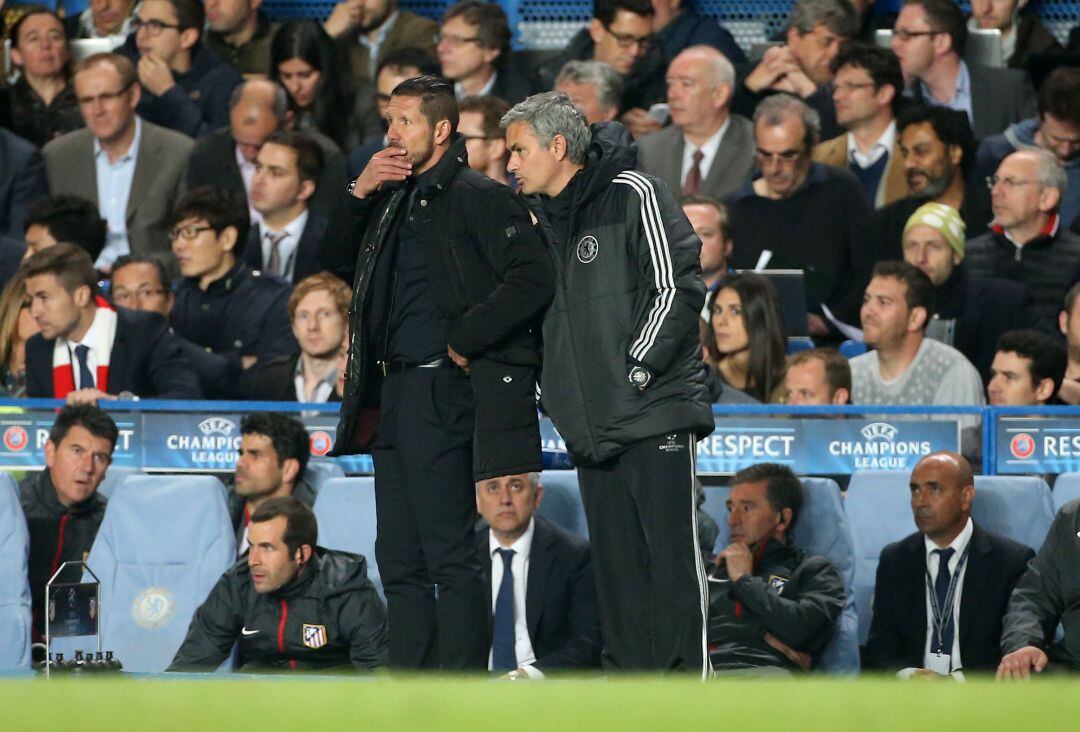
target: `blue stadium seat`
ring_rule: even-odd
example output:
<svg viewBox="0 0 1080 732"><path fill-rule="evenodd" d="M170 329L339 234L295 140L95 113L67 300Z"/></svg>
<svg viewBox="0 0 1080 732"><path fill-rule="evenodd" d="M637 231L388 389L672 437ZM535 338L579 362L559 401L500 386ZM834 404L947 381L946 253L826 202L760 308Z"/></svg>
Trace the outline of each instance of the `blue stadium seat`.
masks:
<svg viewBox="0 0 1080 732"><path fill-rule="evenodd" d="M844 357L850 359L862 354L866 353L868 349L866 343L861 341L845 340L840 344L839 351Z"/></svg>
<svg viewBox="0 0 1080 732"><path fill-rule="evenodd" d="M1055 514L1067 503L1073 500L1080 499L1080 473L1064 473L1057 476L1052 493Z"/></svg>
<svg viewBox="0 0 1080 732"><path fill-rule="evenodd" d="M831 479L802 477L804 489L804 505L792 536L796 545L813 555L825 556L838 568L844 580L847 599L834 636L824 651L820 665L822 671L839 674L857 674L860 669L858 642L858 618L853 590L854 568L854 551L852 537L844 513L839 486ZM716 550L722 549L729 542L726 502L731 489L724 487L707 487L704 508L716 519L720 529Z"/></svg>
<svg viewBox="0 0 1080 732"><path fill-rule="evenodd" d="M541 480L543 488L543 497L537 514L566 530L588 539L588 528L577 477L576 470L547 470L542 473Z"/></svg>
<svg viewBox="0 0 1080 732"><path fill-rule="evenodd" d="M374 482L374 477L354 477L350 478L330 478L323 483L315 502L314 510L318 523L318 542L321 547L364 555L367 561L368 575L382 597L383 591L379 570L375 557L375 544L377 527Z"/></svg>
<svg viewBox="0 0 1080 732"><path fill-rule="evenodd" d="M31 599L28 578L29 535L18 497L16 483L8 473L0 471L0 672L30 668Z"/></svg>
<svg viewBox="0 0 1080 732"><path fill-rule="evenodd" d="M338 478L345 477L345 472L337 463L330 460L310 460L307 465L304 474L304 478L314 490L317 494L325 482L332 478Z"/></svg>
<svg viewBox="0 0 1080 732"><path fill-rule="evenodd" d="M1042 478L1031 476L976 476L975 481L976 494L972 509L972 519L986 530L1005 536L1028 546L1037 551L1041 546L1053 521L1055 511L1049 487Z"/></svg>
<svg viewBox="0 0 1080 732"><path fill-rule="evenodd" d="M117 486L121 483L123 479L131 475L141 475L142 471L140 468L127 466L110 466L107 471L106 475L99 487L97 492L107 499L114 493Z"/></svg>
<svg viewBox="0 0 1080 732"><path fill-rule="evenodd" d="M218 479L209 476L128 476L115 490L86 563L100 580L102 649L114 651L126 671L159 672L167 667L187 632L192 616L222 574L235 562L235 539L226 505L224 487Z"/></svg>
<svg viewBox="0 0 1080 732"><path fill-rule="evenodd" d="M786 351L787 355L791 355L803 351L813 349L815 346L813 340L807 337L797 337L793 336L787 338Z"/></svg>
<svg viewBox="0 0 1080 732"><path fill-rule="evenodd" d="M910 505L909 473L905 471L854 472L846 493L844 508L854 545L854 596L858 619L860 645L866 644L872 615L872 601L880 552L886 546L916 531Z"/></svg>

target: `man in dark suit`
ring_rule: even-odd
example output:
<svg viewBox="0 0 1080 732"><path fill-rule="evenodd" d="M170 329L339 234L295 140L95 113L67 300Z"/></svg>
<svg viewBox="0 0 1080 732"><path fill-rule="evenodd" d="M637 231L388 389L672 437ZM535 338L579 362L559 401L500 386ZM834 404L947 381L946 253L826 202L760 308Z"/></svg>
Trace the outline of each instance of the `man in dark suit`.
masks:
<svg viewBox="0 0 1080 732"><path fill-rule="evenodd" d="M543 489L538 472L497 477L476 482L476 508L491 528L477 533L478 548L485 570L493 621L493 639L489 670L507 674L509 678L542 678L553 671L592 668L598 666L600 651L599 617L588 542L532 514L542 501Z"/></svg>
<svg viewBox="0 0 1080 732"><path fill-rule="evenodd" d="M38 200L48 195L48 185L43 157L34 145L5 129L0 128L0 234L21 238L28 209Z"/></svg>
<svg viewBox="0 0 1080 732"><path fill-rule="evenodd" d="M448 7L442 18L437 49L443 76L453 82L458 100L470 96L497 96L512 106L537 90L535 82L520 72L511 61L510 52L511 32L505 12L498 4L471 0L464 0Z"/></svg>
<svg viewBox="0 0 1080 732"><path fill-rule="evenodd" d="M977 527L969 516L975 492L971 468L966 459L956 453L936 452L921 459L911 475L911 504L918 532L883 549L879 562L873 604L874 611L866 653L866 666L900 672L901 676L943 674L959 671L989 671L996 668L1001 658L1002 621L1011 593L1035 553L1029 548Z"/></svg>
<svg viewBox="0 0 1080 732"><path fill-rule="evenodd" d="M97 274L86 251L72 244L60 243L32 255L23 263L22 270L31 304L30 311L40 330L26 345L27 397L66 398L69 403L95 403L102 399L144 397L192 399L201 397L198 383L183 358L168 323L160 315L123 309L113 310L97 294Z"/></svg>

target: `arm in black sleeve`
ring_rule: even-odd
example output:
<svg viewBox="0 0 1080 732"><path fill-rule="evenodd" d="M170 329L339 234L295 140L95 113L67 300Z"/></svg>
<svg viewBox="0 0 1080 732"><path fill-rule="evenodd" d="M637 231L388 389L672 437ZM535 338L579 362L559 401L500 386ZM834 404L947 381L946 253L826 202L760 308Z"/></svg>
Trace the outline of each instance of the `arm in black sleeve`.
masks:
<svg viewBox="0 0 1080 732"><path fill-rule="evenodd" d="M25 229L25 220L31 206L39 200L47 196L49 192L44 159L40 151L34 149L27 156L21 168L14 177L10 202L4 233L21 241L24 237Z"/></svg>
<svg viewBox="0 0 1080 732"><path fill-rule="evenodd" d="M845 599L842 579L836 568L823 557L810 557L799 567L798 596L787 598L769 588L765 579L747 574L731 585L733 594L758 616L766 630L788 645L800 651L811 650L819 646L820 639L831 632L842 611Z"/></svg>
<svg viewBox="0 0 1080 732"><path fill-rule="evenodd" d="M214 671L229 655L243 624L243 620L239 612L239 601L234 596L231 585L231 573L227 573L217 583L204 603L195 613L185 638L166 671Z"/></svg>
<svg viewBox="0 0 1080 732"><path fill-rule="evenodd" d="M893 563L887 555L887 548L880 558L877 569L872 606L873 611L871 625L866 646L866 665L870 668L889 670L899 670L909 665L904 653L903 642L900 626L901 615L910 605L910 599L902 596L899 591L899 583L893 572Z"/></svg>
<svg viewBox="0 0 1080 732"><path fill-rule="evenodd" d="M1072 551L1072 544L1075 540L1074 531L1075 514L1080 507L1074 505L1071 511L1066 508L1059 512L1043 545L1014 589L1004 618L1001 645L1002 654L1005 655L1026 646L1033 646L1045 649L1051 638L1065 608L1062 592L1062 570L1071 571L1062 566L1062 553Z"/></svg>
<svg viewBox="0 0 1080 732"><path fill-rule="evenodd" d="M370 219L378 207L376 197L359 199L344 190L338 203L329 214L329 221L325 235L322 240L319 258L325 268L349 283L353 282L358 257Z"/></svg>
<svg viewBox="0 0 1080 732"><path fill-rule="evenodd" d="M196 375L184 356L176 335L162 316L156 314L148 333L146 354L148 375L154 394L138 396L151 396L161 399L199 399L202 394Z"/></svg>
<svg viewBox="0 0 1080 732"><path fill-rule="evenodd" d="M388 625L385 605L370 582L366 582L363 587L350 592L339 614L339 620L343 625L350 642L350 660L357 671L370 671L378 667L386 665L388 658Z"/></svg>

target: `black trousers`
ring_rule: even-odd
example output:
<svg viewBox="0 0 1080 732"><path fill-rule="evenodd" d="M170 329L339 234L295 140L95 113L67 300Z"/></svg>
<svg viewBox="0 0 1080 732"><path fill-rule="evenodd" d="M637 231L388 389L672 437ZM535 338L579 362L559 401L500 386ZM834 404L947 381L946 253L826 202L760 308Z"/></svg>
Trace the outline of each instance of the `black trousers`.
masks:
<svg viewBox="0 0 1080 732"><path fill-rule="evenodd" d="M706 641L708 596L705 573L697 538L695 479L696 440L689 431L642 440L616 457L598 465L577 468L589 528L593 569L597 585L606 667L628 671L682 671L706 678L710 672Z"/></svg>
<svg viewBox="0 0 1080 732"><path fill-rule="evenodd" d="M484 578L475 543L476 501L472 477L473 399L469 380L460 370L417 368L384 378L381 394L381 413L372 449L375 472L377 524L376 555L387 601L389 628L389 662L392 667L408 669L486 670L490 636L490 609L485 598Z"/></svg>

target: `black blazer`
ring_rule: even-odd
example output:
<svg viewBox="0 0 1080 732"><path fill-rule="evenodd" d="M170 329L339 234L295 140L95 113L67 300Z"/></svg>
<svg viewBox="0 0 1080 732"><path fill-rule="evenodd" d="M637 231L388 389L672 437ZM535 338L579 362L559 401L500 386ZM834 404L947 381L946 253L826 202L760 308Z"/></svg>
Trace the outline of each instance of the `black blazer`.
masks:
<svg viewBox="0 0 1080 732"><path fill-rule="evenodd" d="M327 227L327 219L311 212L302 233L295 257L295 264L291 282L295 285L308 276L318 273L322 268L319 256ZM242 257L253 269L266 271L266 266L262 259L261 230L259 225L253 224L250 229Z"/></svg>
<svg viewBox="0 0 1080 732"><path fill-rule="evenodd" d="M538 516L534 516L535 526L530 555L526 600L526 623L536 657L536 667L546 674L552 671L594 668L599 665L601 646L597 597L591 568L590 549L587 541L571 534ZM485 587L488 608L492 607L491 562L489 547L489 530L477 532L477 543L486 578Z"/></svg>
<svg viewBox="0 0 1080 732"><path fill-rule="evenodd" d="M39 150L31 143L5 129L0 128L0 233L19 239L23 238L26 217L32 205L49 194L44 158Z"/></svg>
<svg viewBox="0 0 1080 732"><path fill-rule="evenodd" d="M877 571L872 622L864 660L867 667L894 671L910 667L923 667L927 630L926 616L925 545L922 533L915 533L900 541L889 545L882 551ZM959 639L961 658L965 670L993 671L1001 660L1002 622L1012 590L1025 571L1029 560L1035 556L1033 550L1016 542L981 529L975 524L961 597Z"/></svg>
<svg viewBox="0 0 1080 732"><path fill-rule="evenodd" d="M183 356L180 345L167 322L160 314L117 308L118 320L116 334L111 352L106 393L113 395L129 392L142 398L183 399L197 399L202 396L196 376ZM54 398L52 362L55 340L46 340L38 333L26 342L27 397Z"/></svg>
<svg viewBox="0 0 1080 732"><path fill-rule="evenodd" d="M249 389L248 398L259 401L287 401L296 402L297 398L294 379L298 361L301 357L300 352L292 355L276 358L261 366L256 364L257 371L252 375ZM339 402L340 398L335 390L329 395L328 402Z"/></svg>
<svg viewBox="0 0 1080 732"><path fill-rule="evenodd" d="M971 120L974 135L977 141L991 135L1002 133L1010 124L1036 116L1036 94L1027 73L1021 70L990 67L968 63L972 111ZM918 103L923 101L921 85L915 84L912 89L914 98Z"/></svg>

